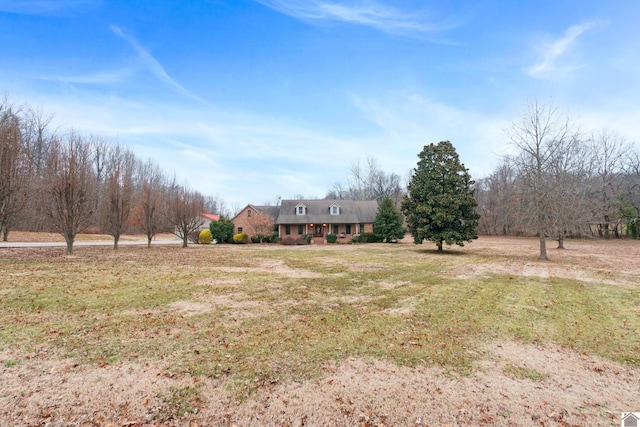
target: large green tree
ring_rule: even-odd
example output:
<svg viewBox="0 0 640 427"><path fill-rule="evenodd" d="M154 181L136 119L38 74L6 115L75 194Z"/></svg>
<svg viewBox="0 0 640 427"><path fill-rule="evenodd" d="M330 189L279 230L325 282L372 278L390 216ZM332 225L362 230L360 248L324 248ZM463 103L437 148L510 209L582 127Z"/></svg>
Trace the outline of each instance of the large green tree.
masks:
<svg viewBox="0 0 640 427"><path fill-rule="evenodd" d="M403 225L403 215L396 207L393 201L390 197L385 197L380 201L373 226L375 234L379 236L386 242L392 242L398 239L402 239L406 231Z"/></svg>
<svg viewBox="0 0 640 427"><path fill-rule="evenodd" d="M212 238L216 240L218 244L219 243L226 243L230 241L233 236L233 232L234 226L232 222L228 219L223 216L222 215L218 221L210 221L209 228L212 234Z"/></svg>
<svg viewBox="0 0 640 427"><path fill-rule="evenodd" d="M479 216L475 211L477 204L472 187L474 182L464 165L460 163L456 150L449 141L441 141L437 145L433 143L425 147L419 155L419 162L413 172L408 188L408 195L402 200L402 210L406 217L408 226L416 244L421 244L425 239L435 242L439 251L443 251L443 242L464 246L464 242L477 238L477 228Z"/></svg>

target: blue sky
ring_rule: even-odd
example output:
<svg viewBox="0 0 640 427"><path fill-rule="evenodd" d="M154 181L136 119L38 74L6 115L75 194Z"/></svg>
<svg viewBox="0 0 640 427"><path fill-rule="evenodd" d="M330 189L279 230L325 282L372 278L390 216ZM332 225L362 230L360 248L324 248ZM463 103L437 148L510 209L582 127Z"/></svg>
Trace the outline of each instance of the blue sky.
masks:
<svg viewBox="0 0 640 427"><path fill-rule="evenodd" d="M475 179L489 174L509 149L503 130L532 100L550 101L581 122L584 130L611 128L633 142L640 136L640 38L637 30L640 1L568 1L282 0L121 1L91 0L0 0L0 89L14 101L25 102L55 116L56 125L117 141L132 148L141 159L149 158L202 193L222 197L231 207L263 203L300 194L310 197L323 197L335 181L345 181L352 162L373 156L383 170L404 176L416 165L417 155L427 143L450 140Z"/></svg>

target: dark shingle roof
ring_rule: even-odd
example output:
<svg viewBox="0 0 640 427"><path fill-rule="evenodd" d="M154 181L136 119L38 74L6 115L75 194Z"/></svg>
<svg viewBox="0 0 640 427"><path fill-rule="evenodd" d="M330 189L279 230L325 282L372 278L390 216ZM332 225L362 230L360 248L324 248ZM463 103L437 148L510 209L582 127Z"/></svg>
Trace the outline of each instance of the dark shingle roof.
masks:
<svg viewBox="0 0 640 427"><path fill-rule="evenodd" d="M365 201L343 200L323 199L325 200L282 200L279 212L276 222L280 224L337 223L341 224L358 223L374 223L378 205L376 201ZM334 204L340 205L340 215L330 215L330 206ZM306 215L296 215L296 206L302 204L306 207Z"/></svg>
<svg viewBox="0 0 640 427"><path fill-rule="evenodd" d="M280 207L278 206L262 206L252 205L256 211L257 211L261 213L269 215L274 218L277 219L278 216L280 211Z"/></svg>

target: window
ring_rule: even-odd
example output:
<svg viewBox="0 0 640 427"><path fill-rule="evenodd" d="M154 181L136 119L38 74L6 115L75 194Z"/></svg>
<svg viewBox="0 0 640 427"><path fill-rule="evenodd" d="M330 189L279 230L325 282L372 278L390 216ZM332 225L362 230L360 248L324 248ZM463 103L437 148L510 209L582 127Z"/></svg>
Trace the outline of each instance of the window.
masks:
<svg viewBox="0 0 640 427"><path fill-rule="evenodd" d="M303 233L303 225L298 225L298 235L302 235Z"/></svg>
<svg viewBox="0 0 640 427"><path fill-rule="evenodd" d="M360 224L360 233L364 233L365 232L365 228L364 224Z"/></svg>
<svg viewBox="0 0 640 427"><path fill-rule="evenodd" d="M351 224L347 224L346 227L346 234L351 234Z"/></svg>
<svg viewBox="0 0 640 427"><path fill-rule="evenodd" d="M238 227L237 231L238 233L239 234L243 232L243 228L242 227Z"/></svg>
<svg viewBox="0 0 640 427"><path fill-rule="evenodd" d="M304 207L302 206L298 206L298 215L303 215L304 213Z"/></svg>
<svg viewBox="0 0 640 427"><path fill-rule="evenodd" d="M330 214L333 215L339 215L340 211L340 206L336 204L332 204L330 207Z"/></svg>
<svg viewBox="0 0 640 427"><path fill-rule="evenodd" d="M247 211L247 216L250 217L251 217L251 213L252 213L250 209Z"/></svg>
<svg viewBox="0 0 640 427"><path fill-rule="evenodd" d="M290 225L285 225L285 233L286 235L290 235L291 234Z"/></svg>
<svg viewBox="0 0 640 427"><path fill-rule="evenodd" d="M339 228L337 224L335 224L332 226L333 230L333 234L338 234L338 228Z"/></svg>

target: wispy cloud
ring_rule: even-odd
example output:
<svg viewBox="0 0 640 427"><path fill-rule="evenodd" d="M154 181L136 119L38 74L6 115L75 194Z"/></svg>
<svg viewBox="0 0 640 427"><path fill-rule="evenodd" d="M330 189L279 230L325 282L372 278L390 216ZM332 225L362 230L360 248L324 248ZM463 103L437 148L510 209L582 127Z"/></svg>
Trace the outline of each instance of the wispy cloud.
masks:
<svg viewBox="0 0 640 427"><path fill-rule="evenodd" d="M135 69L121 69L108 72L102 72L84 75L68 75L66 76L40 77L40 80L57 81L68 84L102 85L114 85L122 82L131 76L135 73Z"/></svg>
<svg viewBox="0 0 640 427"><path fill-rule="evenodd" d="M425 144L449 139L456 148L462 160L476 177L488 174L493 163L505 149L501 136L501 126L505 125L499 117L479 111L461 109L448 104L431 99L419 93L396 93L380 98L351 95L352 104L361 111L363 115L375 123L382 133L379 137L382 145L393 147L394 152L389 151L385 153L392 170L403 171L402 165L415 166L415 156Z"/></svg>
<svg viewBox="0 0 640 427"><path fill-rule="evenodd" d="M346 2L315 0L253 0L267 7L300 20L311 21L338 21L371 27L389 34L404 35L433 33L452 28L457 25L442 23L428 22L424 12L404 12L374 1L355 2Z"/></svg>
<svg viewBox="0 0 640 427"><path fill-rule="evenodd" d="M0 0L0 12L28 15L55 15L72 11L83 10L95 5L100 1L92 0Z"/></svg>
<svg viewBox="0 0 640 427"><path fill-rule="evenodd" d="M146 49L141 46L135 38L124 33L121 28L112 24L110 27L114 34L126 41L136 52L145 67L160 80L167 85L170 89L179 94L198 101L205 104L205 101L197 95L182 86L169 75L162 66Z"/></svg>
<svg viewBox="0 0 640 427"><path fill-rule="evenodd" d="M564 58L569 54L575 46L579 38L586 32L597 26L598 22L591 22L572 26L565 31L564 36L559 39L544 43L542 47L542 57L540 61L532 66L527 68L525 71L529 76L536 78L552 78L561 77L577 69L582 68L585 64L578 64L562 63Z"/></svg>

